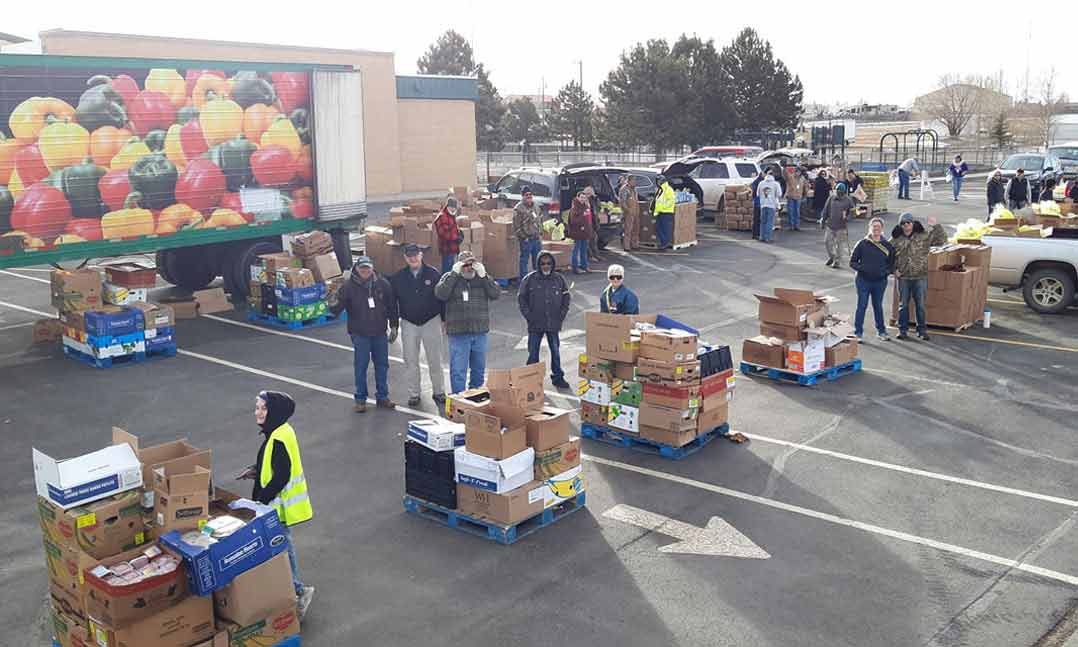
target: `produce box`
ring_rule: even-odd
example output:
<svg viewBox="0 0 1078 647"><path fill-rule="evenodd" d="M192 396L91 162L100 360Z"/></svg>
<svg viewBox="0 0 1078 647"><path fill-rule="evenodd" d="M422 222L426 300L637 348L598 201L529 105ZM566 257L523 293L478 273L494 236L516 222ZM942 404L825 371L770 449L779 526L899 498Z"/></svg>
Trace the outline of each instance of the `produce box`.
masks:
<svg viewBox="0 0 1078 647"><path fill-rule="evenodd" d="M118 285L131 288L153 288L156 284L157 269L153 267L131 262L106 265L105 270L108 282Z"/></svg>
<svg viewBox="0 0 1078 647"><path fill-rule="evenodd" d="M325 315L328 311L328 307L325 301L319 301L315 303L295 306L286 305L278 303L276 308L277 312L276 317L284 321L305 321Z"/></svg>
<svg viewBox="0 0 1078 647"><path fill-rule="evenodd" d="M325 287L324 283L317 283L311 286L292 288L277 286L273 289L279 306L301 306L314 304L325 299Z"/></svg>

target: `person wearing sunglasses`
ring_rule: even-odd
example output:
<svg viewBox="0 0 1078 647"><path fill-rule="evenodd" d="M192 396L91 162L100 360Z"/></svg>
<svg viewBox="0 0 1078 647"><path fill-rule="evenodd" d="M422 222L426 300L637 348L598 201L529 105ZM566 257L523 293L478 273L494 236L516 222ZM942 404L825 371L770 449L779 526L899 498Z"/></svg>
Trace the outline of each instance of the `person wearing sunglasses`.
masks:
<svg viewBox="0 0 1078 647"><path fill-rule="evenodd" d="M609 283L602 293L600 300L600 312L614 314L627 314L634 315L639 314L639 301L635 293L624 285L624 279L625 273L622 265L613 264L608 267L607 275Z"/></svg>
<svg viewBox="0 0 1078 647"><path fill-rule="evenodd" d="M555 258L548 252L541 252L538 257L539 269L528 274L521 283L518 293L518 305L528 327L528 365L538 363L541 343L546 338L550 354L551 382L557 389L568 389L569 385L564 376L560 361L560 331L569 310L571 295L565 278L555 271Z"/></svg>

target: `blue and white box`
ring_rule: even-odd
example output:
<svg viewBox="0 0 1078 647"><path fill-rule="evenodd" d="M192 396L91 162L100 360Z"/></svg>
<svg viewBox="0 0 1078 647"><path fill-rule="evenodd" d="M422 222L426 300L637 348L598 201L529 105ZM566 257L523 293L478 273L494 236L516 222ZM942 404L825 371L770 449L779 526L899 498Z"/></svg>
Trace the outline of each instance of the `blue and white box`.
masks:
<svg viewBox="0 0 1078 647"><path fill-rule="evenodd" d="M445 420L431 420L423 419L409 422L407 435L409 439L413 440L434 451L451 451L458 447L463 447L465 443L465 425Z"/></svg>
<svg viewBox="0 0 1078 647"><path fill-rule="evenodd" d="M502 460L497 460L469 452L465 447L457 447L455 451L454 461L457 482L497 494L503 494L531 482L533 478L534 449L530 447L519 453Z"/></svg>
<svg viewBox="0 0 1078 647"><path fill-rule="evenodd" d="M124 443L115 445L77 457L64 460L57 460L36 449L32 449L36 493L65 510L143 486L142 467L131 445Z"/></svg>
<svg viewBox="0 0 1078 647"><path fill-rule="evenodd" d="M299 288L275 287L275 294L279 303L292 306L309 305L325 299L325 283L318 283L312 286L303 287Z"/></svg>
<svg viewBox="0 0 1078 647"><path fill-rule="evenodd" d="M141 331L145 328L143 312L133 308L125 307L122 312L87 311L83 314L84 328L87 335L100 336L116 336L125 335Z"/></svg>

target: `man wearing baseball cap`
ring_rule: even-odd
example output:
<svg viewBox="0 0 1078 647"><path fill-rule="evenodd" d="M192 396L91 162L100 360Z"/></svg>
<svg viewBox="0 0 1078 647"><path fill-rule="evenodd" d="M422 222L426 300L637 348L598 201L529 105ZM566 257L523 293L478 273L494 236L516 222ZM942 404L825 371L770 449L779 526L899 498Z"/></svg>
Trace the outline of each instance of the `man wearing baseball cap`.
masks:
<svg viewBox="0 0 1078 647"><path fill-rule="evenodd" d="M608 267L607 274L609 283L602 293L600 299L600 312L615 314L628 314L632 315L639 314L639 301L634 292L624 285L625 271L623 265L613 264Z"/></svg>
<svg viewBox="0 0 1078 647"><path fill-rule="evenodd" d="M928 265L928 258L931 247L946 244L947 236L945 230L936 221L934 217L928 217L927 222L931 230L927 232L911 213L907 212L900 216L899 224L892 231L891 243L895 251L894 274L896 278L899 298L899 340L908 340L909 314L908 304L912 297L916 310L916 327L919 338L923 341L928 341L926 322L925 301L927 289Z"/></svg>
<svg viewBox="0 0 1078 647"><path fill-rule="evenodd" d="M380 408L395 409L396 405L388 397L388 372L389 364L388 345L397 339L399 324L397 300L390 283L375 272L372 260L367 256L359 256L353 268L349 280L340 288L336 300L330 304L330 309L335 315L347 310L347 330L352 339L354 348L355 394L354 410L358 413L366 413L368 392L367 373L372 359L374 364L376 388L376 405Z"/></svg>
<svg viewBox="0 0 1078 647"><path fill-rule="evenodd" d="M403 249L407 266L390 277L401 320L401 343L409 394L408 406L414 407L420 404L421 376L419 355L421 345L425 351L434 402L440 406L445 403L445 390L442 366L442 331L445 319L445 305L435 295L434 290L442 274L424 262L423 250L417 244L406 244Z"/></svg>
<svg viewBox="0 0 1078 647"><path fill-rule="evenodd" d="M541 226L542 218L539 206L535 203L532 189L528 186L524 186L521 191L522 199L514 208L513 217L513 228L514 236L518 239L520 252L519 265L519 279L522 281L529 271L529 259L533 270L538 269L537 259L542 247L541 242Z"/></svg>
<svg viewBox="0 0 1078 647"><path fill-rule="evenodd" d="M490 315L489 302L500 297L500 289L471 251L465 250L460 253L451 271L443 276L435 287L435 296L445 303L446 330L449 341L450 380L452 393L459 393L468 388L479 388L485 381L487 338L490 328Z"/></svg>

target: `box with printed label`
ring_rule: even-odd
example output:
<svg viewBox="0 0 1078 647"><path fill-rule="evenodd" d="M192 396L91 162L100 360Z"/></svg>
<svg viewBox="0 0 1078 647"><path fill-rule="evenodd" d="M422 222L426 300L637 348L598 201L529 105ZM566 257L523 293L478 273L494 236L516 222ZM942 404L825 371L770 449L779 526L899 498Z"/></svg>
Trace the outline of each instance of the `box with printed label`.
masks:
<svg viewBox="0 0 1078 647"><path fill-rule="evenodd" d="M309 269L291 267L286 269L278 270L275 274L275 279L274 283L276 287L293 288L299 288L313 286L315 283L313 274Z"/></svg>
<svg viewBox="0 0 1078 647"><path fill-rule="evenodd" d="M643 385L638 382L616 379L613 383L611 389L611 403L616 403L631 406L638 407L642 401L643 391Z"/></svg>
<svg viewBox="0 0 1078 647"><path fill-rule="evenodd" d="M465 444L465 424L442 420L419 419L408 422L407 437L434 451L450 451Z"/></svg>
<svg viewBox="0 0 1078 647"><path fill-rule="evenodd" d="M89 335L102 337L107 336L119 336L131 334L144 330L144 320L142 311L135 308L121 307L103 307L97 310L89 310L73 315L73 318L82 320L82 327L72 324L75 328L83 330Z"/></svg>
<svg viewBox="0 0 1078 647"><path fill-rule="evenodd" d="M630 382L637 381L637 368L635 363L614 362L614 378Z"/></svg>
<svg viewBox="0 0 1078 647"><path fill-rule="evenodd" d="M705 410L709 405L725 404L733 398L736 379L731 369L710 376L702 380L700 390L700 407Z"/></svg>
<svg viewBox="0 0 1078 647"><path fill-rule="evenodd" d="M278 304L282 306L297 306L313 304L324 299L325 295L325 287L324 283L319 283L309 286L292 288L276 286L274 290Z"/></svg>
<svg viewBox="0 0 1078 647"><path fill-rule="evenodd" d="M131 305L134 302L143 302L147 300L148 296L148 289L123 286L114 284L106 281L103 285L103 298L104 302L112 305L121 306Z"/></svg>
<svg viewBox="0 0 1078 647"><path fill-rule="evenodd" d="M170 494L157 490L155 494L154 521L154 530L159 534L173 530L182 531L198 529L209 516L209 490L198 492Z"/></svg>
<svg viewBox="0 0 1078 647"><path fill-rule="evenodd" d="M245 626L226 621L221 623L223 629L227 630L229 637L228 647L246 647L287 646L292 644L288 639L300 636L300 626L296 606L294 602L279 610Z"/></svg>
<svg viewBox="0 0 1078 647"><path fill-rule="evenodd" d="M96 559L75 547L54 543L44 538L43 543L46 560L50 597L53 608L75 619L86 619L85 581L82 575L85 570L92 568L97 563Z"/></svg>
<svg viewBox="0 0 1078 647"><path fill-rule="evenodd" d="M138 491L130 490L123 493L64 510L48 499L38 496L38 515L43 534L47 540L79 549L96 558L102 559L140 545L145 541L144 524L142 516L142 497Z"/></svg>
<svg viewBox="0 0 1078 647"><path fill-rule="evenodd" d="M543 408L545 401L543 386L546 371L544 362L506 370L492 369L487 370L486 386L490 391L492 399L503 402L530 411L537 411Z"/></svg>
<svg viewBox="0 0 1078 647"><path fill-rule="evenodd" d="M102 306L102 294L103 284L100 272L95 269L83 268L72 270L54 269L50 274L50 288L52 305L60 312L82 310Z"/></svg>
<svg viewBox="0 0 1078 647"><path fill-rule="evenodd" d="M211 507L211 519L219 514L240 517L246 524L238 531L208 546L188 543L179 531L172 531L163 535L160 540L165 547L184 558L189 588L196 595L206 595L225 586L241 573L268 560L288 549L288 534L274 508L242 498L218 488L215 493L219 499Z"/></svg>
<svg viewBox="0 0 1078 647"><path fill-rule="evenodd" d="M286 252L259 255L262 265L268 275L275 275L277 271L293 268L297 269L302 268L302 259L291 255Z"/></svg>
<svg viewBox="0 0 1078 647"><path fill-rule="evenodd" d="M500 494L510 491L527 483L532 479L535 451L529 447L517 454L502 460L498 460L472 453L465 448L456 448L454 458L457 483Z"/></svg>
<svg viewBox="0 0 1078 647"><path fill-rule="evenodd" d="M85 580L85 600L88 617L111 627L118 627L142 620L176 603L187 595L186 580L182 566L178 565L170 572L152 575L132 584L116 583L111 567L124 562L130 568L129 562L141 558L145 560L144 549L140 547L97 562L93 567L83 572Z"/></svg>
<svg viewBox="0 0 1078 647"><path fill-rule="evenodd" d="M52 634L55 644L61 647L92 647L87 627L86 620L81 618L74 618L54 609L50 614Z"/></svg>
<svg viewBox="0 0 1078 647"><path fill-rule="evenodd" d="M140 310L143 314L144 326L146 330L169 328L175 327L175 315L173 310L170 306L163 304L140 302L137 301L129 304L130 307Z"/></svg>
<svg viewBox="0 0 1078 647"><path fill-rule="evenodd" d="M610 404L611 400L611 384L600 382L595 380L581 379L578 385L577 392L583 402L587 402L602 406L606 406Z"/></svg>
<svg viewBox="0 0 1078 647"><path fill-rule="evenodd" d="M544 491L544 507L548 508L573 498L584 491L584 484L582 476L582 466L577 466L558 474L543 481Z"/></svg>
<svg viewBox="0 0 1078 647"><path fill-rule="evenodd" d="M559 446L568 442L571 428L570 411L550 406L544 406L542 410L530 413L525 419L527 444L538 452Z"/></svg>
<svg viewBox="0 0 1078 647"><path fill-rule="evenodd" d="M662 406L674 408L683 409L700 406L702 386L689 384L683 385L655 384L648 383L643 386L643 401Z"/></svg>
<svg viewBox="0 0 1078 647"><path fill-rule="evenodd" d="M277 312L277 318L284 321L305 321L317 318L328 313L328 307L325 301L319 301L315 303L296 306L291 306L282 304L278 304L276 308Z"/></svg>
<svg viewBox="0 0 1078 647"><path fill-rule="evenodd" d="M826 353L826 348L822 339L818 339L814 341L791 343L786 344L786 370L802 374L810 374L825 369Z"/></svg>
<svg viewBox="0 0 1078 647"><path fill-rule="evenodd" d="M211 455L209 451L195 453L152 466L153 482L155 523L160 532L175 530L183 531L200 528L200 523L209 517L209 495L211 475Z"/></svg>
<svg viewBox="0 0 1078 647"><path fill-rule="evenodd" d="M742 351L742 361L751 364L761 366L781 369L785 367L785 346L781 338L769 337L761 335L744 341Z"/></svg>
<svg viewBox="0 0 1078 647"><path fill-rule="evenodd" d="M699 379L700 367L700 361L681 363L671 363L642 358L638 361L637 372L638 378L642 383L665 384L676 384L697 383Z"/></svg>
<svg viewBox="0 0 1078 647"><path fill-rule="evenodd" d="M697 408L677 409L655 405L645 401L640 408L639 417L640 427L649 427L676 431L691 430L695 432L697 426L696 421L699 410Z"/></svg>
<svg viewBox="0 0 1078 647"><path fill-rule="evenodd" d="M698 434L705 434L714 430L728 422L729 416L729 405L726 401L719 404L713 404L706 408L701 409L698 414L697 423Z"/></svg>
<svg viewBox="0 0 1078 647"><path fill-rule="evenodd" d="M481 411L490 404L491 398L489 390L485 386L474 389L469 389L457 394L447 396L445 415L450 421L464 423L466 411L473 409Z"/></svg>
<svg viewBox="0 0 1078 647"><path fill-rule="evenodd" d="M674 447L681 447L693 441L697 436L697 428L676 430L658 428L642 425L640 429L640 434L641 438L657 443Z"/></svg>
<svg viewBox="0 0 1078 647"><path fill-rule="evenodd" d="M91 617L89 628L91 642L98 647L184 647L211 638L215 632L212 598L205 596L188 596L181 601L134 623L121 627L111 627Z"/></svg>
<svg viewBox="0 0 1078 647"><path fill-rule="evenodd" d="M764 322L759 323L760 336L775 338L788 342L799 341L807 339L807 328L799 326L786 326Z"/></svg>
<svg viewBox="0 0 1078 647"><path fill-rule="evenodd" d="M502 460L520 453L527 445L526 427L521 420L504 420L500 417L472 410L465 414L465 445L469 452L497 460Z"/></svg>
<svg viewBox="0 0 1078 647"><path fill-rule="evenodd" d="M545 505L545 486L539 482L530 479L519 487L501 494L462 484L458 488L458 511L463 514L507 525L515 524L541 513Z"/></svg>
<svg viewBox="0 0 1078 647"><path fill-rule="evenodd" d="M119 444L66 460L57 460L36 449L32 449L36 493L64 509L82 505L123 492L141 487L143 483L141 466L132 448L126 444Z"/></svg>
<svg viewBox="0 0 1078 647"><path fill-rule="evenodd" d="M639 338L633 339L637 323L655 323L655 315L625 315L591 312L586 312L586 334L587 356L619 362L632 363L636 361L639 348Z"/></svg>
<svg viewBox="0 0 1078 647"><path fill-rule="evenodd" d="M146 348L145 341L132 339L106 345L95 345L84 342L80 342L66 335L62 337L63 345L89 357L104 359L118 357L145 352Z"/></svg>
<svg viewBox="0 0 1078 647"><path fill-rule="evenodd" d="M580 378L585 379L593 380L605 383L611 383L614 378L615 363L613 361L600 358L594 358L582 353L579 358L579 364L578 373Z"/></svg>
<svg viewBox="0 0 1078 647"><path fill-rule="evenodd" d="M695 360L698 343L698 336L679 329L658 329L654 330L646 330L641 333L640 350L640 357L671 363L681 363Z"/></svg>
<svg viewBox="0 0 1078 647"><path fill-rule="evenodd" d="M582 422L600 426L606 426L607 422L608 406L603 406L588 402L581 402L581 412L580 414Z"/></svg>
<svg viewBox="0 0 1078 647"><path fill-rule="evenodd" d="M323 254L329 253L333 251L333 243L331 235L324 231L316 230L294 236L290 245L292 253L297 257L304 258L317 256Z"/></svg>
<svg viewBox="0 0 1078 647"><path fill-rule="evenodd" d="M617 403L612 403L608 406L607 423L608 426L625 431L635 433L639 431L640 412L640 408Z"/></svg>
<svg viewBox="0 0 1078 647"><path fill-rule="evenodd" d="M580 438L575 437L561 445L541 451L536 450L534 468L534 475L537 480L545 480L580 465L581 456L580 451Z"/></svg>
<svg viewBox="0 0 1078 647"><path fill-rule="evenodd" d="M213 593L214 606L217 617L240 625L246 625L259 621L279 609L285 608L296 599L288 553L281 553L275 557L238 576L229 584Z"/></svg>
<svg viewBox="0 0 1078 647"><path fill-rule="evenodd" d="M227 631L219 631L211 639L192 646L193 647L229 647L229 636ZM290 646L283 642L274 647L299 647L298 643L294 646Z"/></svg>
<svg viewBox="0 0 1078 647"><path fill-rule="evenodd" d="M104 266L108 282L118 285L131 288L153 288L156 284L157 271L155 267L131 262L124 262Z"/></svg>

